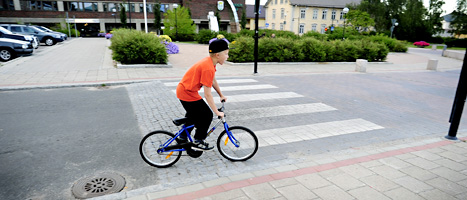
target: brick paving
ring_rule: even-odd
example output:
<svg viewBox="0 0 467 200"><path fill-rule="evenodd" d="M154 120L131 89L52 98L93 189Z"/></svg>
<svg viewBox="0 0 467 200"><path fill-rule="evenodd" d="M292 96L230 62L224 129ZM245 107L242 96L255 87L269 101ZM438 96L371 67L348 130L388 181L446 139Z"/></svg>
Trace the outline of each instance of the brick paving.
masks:
<svg viewBox="0 0 467 200"><path fill-rule="evenodd" d="M233 116L231 122L244 124L255 129L258 134L267 134L268 130L291 129L307 125L324 127L321 131L328 131L329 138L345 132L379 133L384 139L370 138L363 142L354 141L360 137L339 137L341 141L324 140L320 143L307 143L309 138L300 138L301 142L291 141L291 137L283 136L283 144L274 138L249 162L227 162L214 150L200 159L182 158L175 166L165 170L159 169L153 170L160 182L152 186L125 191L95 199L130 199L134 200L159 199L467 199L467 157L466 132L460 132L461 141L446 141L439 133L445 131L436 111L447 110L445 104L434 104L429 101L442 102L451 101L433 94L445 93L445 88L452 88L453 82L450 75L461 67L462 61L442 57L427 49L412 51L406 54L392 53L388 56L388 63L370 63L367 67L368 76L355 72L355 63L343 63L259 64L260 75L252 76L253 64L226 64L218 67L218 80L247 79L260 80L261 87L251 92L238 91L238 85L231 82L224 85L233 88L228 94L237 98L231 104ZM207 55L203 52L207 45L179 44L182 53L168 57L174 68L115 69L108 49L109 41L102 38L79 38L45 49L30 57L25 57L3 64L0 68L0 90L108 85L134 83L126 86L142 133L160 129L175 131L170 119L182 116L184 112L173 92L174 84L195 61ZM326 109L319 111L320 117L313 115L313 111L304 109L300 115L305 116L299 119L288 117L294 105L323 103ZM263 117L272 129L265 129L254 120L242 120L241 115L248 115L247 109L262 108ZM334 121L347 120L345 124L335 125L339 128L369 122L369 127L354 127L340 130L321 125L323 117ZM434 79L426 69L428 59L439 59L438 71L445 72ZM257 94L267 93L282 94L283 99L269 99ZM302 75L313 75L312 91L308 85L299 85L311 77ZM294 75L295 81L281 81L280 76ZM375 110L374 114L364 113L365 109ZM346 101L347 109L341 108L342 101ZM405 137L393 135L396 130ZM358 101L352 98L351 94L359 96ZM245 86L242 90L250 90L251 86ZM420 114L413 114L415 106ZM378 91L377 87L382 87L385 91ZM354 118L363 115L365 119ZM297 133L307 132L305 128ZM391 112L386 107L395 108ZM424 119L416 119L423 114ZM86 51L90 46L96 48ZM375 79L379 84L374 87ZM373 86L369 92L367 86ZM413 100L418 104L409 104ZM332 149L340 145L341 149ZM328 151L316 150L322 148ZM400 84L393 82L399 80Z"/></svg>

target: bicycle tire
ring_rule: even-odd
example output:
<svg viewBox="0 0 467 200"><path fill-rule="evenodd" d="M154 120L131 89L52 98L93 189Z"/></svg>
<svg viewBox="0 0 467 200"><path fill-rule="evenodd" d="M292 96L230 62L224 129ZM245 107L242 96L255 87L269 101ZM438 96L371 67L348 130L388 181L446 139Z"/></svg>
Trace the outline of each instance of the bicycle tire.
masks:
<svg viewBox="0 0 467 200"><path fill-rule="evenodd" d="M175 136L175 135L171 133L166 131L158 130L147 134L141 141L139 149L142 159L148 164L155 167L162 168L169 167L176 163L180 158L183 152L178 151L158 153L157 151L160 147L162 145L167 141ZM177 141L173 141L172 144L177 144Z"/></svg>
<svg viewBox="0 0 467 200"><path fill-rule="evenodd" d="M219 136L217 142L217 147L221 155L225 158L231 161L245 161L249 159L255 155L258 149L258 140L254 132L249 129L245 127L239 126L235 126L228 129L239 142L240 146L236 147L228 137L228 133L224 130Z"/></svg>

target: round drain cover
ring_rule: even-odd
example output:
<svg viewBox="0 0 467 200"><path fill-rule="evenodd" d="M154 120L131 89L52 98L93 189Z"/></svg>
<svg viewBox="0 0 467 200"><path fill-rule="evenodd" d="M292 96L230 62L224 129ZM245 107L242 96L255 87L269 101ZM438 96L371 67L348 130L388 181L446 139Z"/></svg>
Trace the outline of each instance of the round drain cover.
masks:
<svg viewBox="0 0 467 200"><path fill-rule="evenodd" d="M73 195L77 198L83 199L100 196L113 193L120 192L124 188L125 184L125 180L122 176L112 173L103 173L98 175L91 177L84 178L79 180L73 185L72 190Z"/></svg>

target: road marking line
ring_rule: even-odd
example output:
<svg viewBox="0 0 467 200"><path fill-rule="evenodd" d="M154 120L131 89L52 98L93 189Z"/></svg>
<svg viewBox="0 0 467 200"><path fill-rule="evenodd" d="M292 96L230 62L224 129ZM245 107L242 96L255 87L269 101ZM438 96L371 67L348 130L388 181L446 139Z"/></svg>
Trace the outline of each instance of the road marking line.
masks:
<svg viewBox="0 0 467 200"><path fill-rule="evenodd" d="M228 111L228 115L229 120L242 120L262 118L299 114L311 113L331 111L338 110L335 108L322 103L311 103L309 104L303 104L289 105L269 107L256 108L237 110Z"/></svg>
<svg viewBox="0 0 467 200"><path fill-rule="evenodd" d="M245 102L249 101L266 100L271 100L289 98L294 98L303 97L305 96L292 92L279 92L277 93L266 93L254 94L234 95L228 95L227 97L227 101L230 102ZM220 98L218 97L214 97L214 101L216 102L220 102Z"/></svg>
<svg viewBox="0 0 467 200"><path fill-rule="evenodd" d="M262 84L260 85L251 85L233 86L225 86L221 88L221 90L222 92L233 91L252 90L269 89L274 89L279 87L277 87L272 85L266 84ZM204 89L200 89L202 90L199 90L199 93L204 93ZM176 90L172 90L172 92L176 93Z"/></svg>
<svg viewBox="0 0 467 200"><path fill-rule="evenodd" d="M222 82L222 84L233 83L247 83L258 82L257 80L251 79L218 79L217 82L221 84ZM163 84L166 86L177 86L179 82L167 82Z"/></svg>
<svg viewBox="0 0 467 200"><path fill-rule="evenodd" d="M321 138L336 136L354 133L369 131L374 130L383 129L384 127L378 125L368 121L359 118L349 120L326 122L307 125L297 126L282 128L258 131L255 131L255 134L259 137L261 147L275 145L284 144L294 142L304 141Z"/></svg>

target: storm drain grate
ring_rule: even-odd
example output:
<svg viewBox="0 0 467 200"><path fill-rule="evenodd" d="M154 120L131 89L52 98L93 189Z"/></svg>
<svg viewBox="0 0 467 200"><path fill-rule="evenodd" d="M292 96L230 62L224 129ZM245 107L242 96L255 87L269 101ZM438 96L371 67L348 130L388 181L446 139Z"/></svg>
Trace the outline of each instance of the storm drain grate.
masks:
<svg viewBox="0 0 467 200"><path fill-rule="evenodd" d="M104 173L91 177L89 177L78 180L72 187L72 192L75 197L80 199L84 199L94 197L101 196L114 193L119 192L124 188L125 184L125 180L122 176L112 173Z"/></svg>

